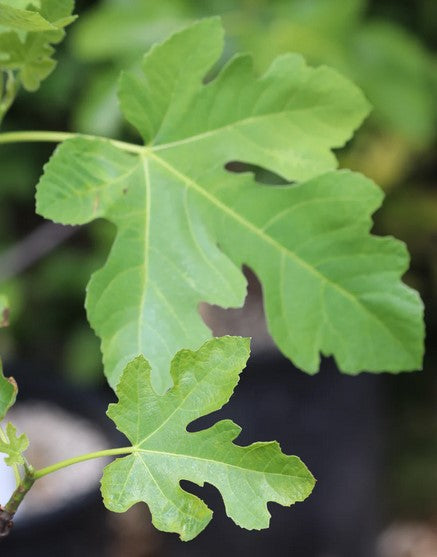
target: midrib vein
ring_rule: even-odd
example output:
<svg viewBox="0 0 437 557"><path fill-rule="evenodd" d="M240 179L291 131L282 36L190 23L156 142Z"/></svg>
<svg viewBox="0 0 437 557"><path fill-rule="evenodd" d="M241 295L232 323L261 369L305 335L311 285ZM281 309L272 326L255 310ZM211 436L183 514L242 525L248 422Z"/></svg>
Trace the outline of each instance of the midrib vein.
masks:
<svg viewBox="0 0 437 557"><path fill-rule="evenodd" d="M175 176L181 181L194 190L207 200L264 241L272 245L277 250L294 260L300 265L315 275L320 279L329 283L351 299L355 301L355 298L346 290L337 284L331 281L314 267L310 265L296 254L285 247L252 223L243 217L199 185L193 180L179 171L160 157L155 155L153 151L148 151L147 155Z"/></svg>
<svg viewBox="0 0 437 557"><path fill-rule="evenodd" d="M198 133L182 139L159 144L157 145L151 144L147 147L155 152L166 150L186 144L197 142L213 136L227 130L238 129L247 125L277 116L282 116L299 113L320 110L325 107L319 104L316 108L312 106L300 108L286 108L278 111L249 116L229 123L207 131ZM334 147L341 146L342 142L331 146Z"/></svg>
<svg viewBox="0 0 437 557"><path fill-rule="evenodd" d="M278 472L267 472L264 470L259 470L240 466L220 460L214 460L203 457L180 453L173 453L166 451L161 451L145 449L141 449L137 447L133 447L132 453L133 455L144 454L148 454L157 455L165 457L171 457L201 461L210 463L216 465L222 465L227 467L254 473L260 474L264 476L278 476L290 478L294 478L302 480L307 479L300 476L291 474L286 474ZM299 460L297 456L289 455L287 457ZM243 449L246 447L240 447L234 444L234 447ZM246 448L251 448L250 446Z"/></svg>
<svg viewBox="0 0 437 557"><path fill-rule="evenodd" d="M142 289L139 307L139 314L137 334L137 347L138 353L142 353L142 346L143 326L144 320L143 316L147 293L149 258L150 236L150 225L151 203L150 181L148 159L143 153L140 157L142 162L145 180L146 198L145 218L144 247L144 257L143 280Z"/></svg>
<svg viewBox="0 0 437 557"><path fill-rule="evenodd" d="M273 246L276 250L290 258L301 267L305 269L315 276L322 282L330 286L361 309L383 328L390 335L403 350L408 352L401 341L393 333L382 320L368 310L369 309L347 290L339 284L332 281L315 268L309 264L295 253L288 249L262 230L233 210L190 178L172 166L159 156L155 154L155 150L149 149L145 154L168 171L211 203L244 227L267 243Z"/></svg>

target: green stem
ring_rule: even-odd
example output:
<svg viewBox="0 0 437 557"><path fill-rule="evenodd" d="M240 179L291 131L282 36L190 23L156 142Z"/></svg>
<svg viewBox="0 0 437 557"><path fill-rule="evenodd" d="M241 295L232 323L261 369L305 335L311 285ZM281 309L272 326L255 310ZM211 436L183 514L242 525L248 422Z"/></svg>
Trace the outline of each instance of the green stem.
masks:
<svg viewBox="0 0 437 557"><path fill-rule="evenodd" d="M3 72L3 79L2 90L0 96L0 123L11 106L14 101L18 91L19 85L12 71L11 70Z"/></svg>
<svg viewBox="0 0 437 557"><path fill-rule="evenodd" d="M122 448L118 448L99 451L82 455L65 460L62 461L42 469L35 471L33 476L35 480L39 479L49 474L78 463L98 458L109 456L114 456L133 453L135 447L124 447Z"/></svg>
<svg viewBox="0 0 437 557"><path fill-rule="evenodd" d="M10 132L0 133L0 144L4 144L28 142L51 142L58 143L76 137L81 137L86 139L97 140L95 139L106 141L110 143L114 146L126 151L138 154L138 153L142 153L148 148L144 146L103 137L85 134L81 134L66 132L42 131L21 131L19 132Z"/></svg>
<svg viewBox="0 0 437 557"><path fill-rule="evenodd" d="M82 455L65 460L36 471L25 460L24 469L24 475L11 497L5 506L0 508L0 538L8 535L13 525L13 518L24 498L37 480L45 476L72 465L97 458L134 453L135 447L129 447L117 448L99 451Z"/></svg>
<svg viewBox="0 0 437 557"><path fill-rule="evenodd" d="M0 538L5 537L8 535L13 525L13 519L22 501L33 485L35 481L33 468L26 463L24 466L24 475L5 507L0 507Z"/></svg>
<svg viewBox="0 0 437 557"><path fill-rule="evenodd" d="M23 500L25 496L34 484L36 478L35 477L33 468L28 465L24 465L24 475L19 484L6 505L5 504L4 510L12 517L14 516L19 506Z"/></svg>

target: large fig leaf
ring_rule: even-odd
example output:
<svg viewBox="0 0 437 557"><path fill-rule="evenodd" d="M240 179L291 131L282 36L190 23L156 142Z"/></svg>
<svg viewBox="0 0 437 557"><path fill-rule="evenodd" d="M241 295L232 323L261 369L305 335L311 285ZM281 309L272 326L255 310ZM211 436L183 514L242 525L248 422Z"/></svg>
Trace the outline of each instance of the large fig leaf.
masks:
<svg viewBox="0 0 437 557"><path fill-rule="evenodd" d="M212 517L212 513L202 500L182 489L179 482L184 479L202 485L207 482L216 486L222 494L227 514L239 525L248 529L268 528L270 515L266 505L270 500L286 506L306 498L313 489L314 479L299 458L283 454L276 442L260 442L244 447L232 443L242 430L230 420L220 421L208 429L189 433L186 428L191 422L220 408L230 399L249 354L249 340L237 337L223 337L208 341L196 352L182 350L173 359L171 370L174 386L163 396L156 394L150 382L150 368L146 360L140 356L127 365L117 390L119 403L110 405L108 414L133 445L132 454L117 460L106 467L102 481L102 491L105 504L111 511L122 512L141 500L149 504L154 525L161 530L179 533L182 540L190 540L203 530Z"/></svg>
<svg viewBox="0 0 437 557"><path fill-rule="evenodd" d="M227 307L241 307L245 296L245 281L240 269L243 263L251 267L262 281L269 329L282 352L308 373L317 372L320 354L333 355L344 372L410 370L420 368L423 348L422 304L417 294L399 280L409 264L405 245L392 239L371 236L371 214L381 205L382 192L363 175L335 171L336 161L331 149L343 145L368 112L368 106L359 89L330 68L308 68L300 56L288 54L277 59L263 77L255 77L249 56L235 56L215 78L204 85L205 76L219 57L222 49L222 29L218 18L197 22L147 53L140 74L123 74L119 94L123 114L141 133L146 146L129 146L96 139L76 138L65 142L54 153L38 186L37 209L45 217L67 224L85 223L102 216L116 224L118 233L106 265L91 278L86 303L90 323L101 338L106 374L115 387L127 362L141 353L152 363L154 385L161 393L172 383L167 370L173 354L183 347L197 349L211 334L197 313L200 301ZM251 173L234 174L225 169L231 160L253 164L279 175L292 185L272 187L256 183Z"/></svg>

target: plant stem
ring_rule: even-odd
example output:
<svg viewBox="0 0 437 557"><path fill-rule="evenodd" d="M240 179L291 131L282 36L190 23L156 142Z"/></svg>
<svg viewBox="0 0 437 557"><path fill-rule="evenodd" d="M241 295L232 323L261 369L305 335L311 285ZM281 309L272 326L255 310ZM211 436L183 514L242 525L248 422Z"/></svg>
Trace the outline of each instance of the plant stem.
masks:
<svg viewBox="0 0 437 557"><path fill-rule="evenodd" d="M93 135L72 133L68 132L42 131L22 131L18 132L10 132L0 133L0 144L5 144L27 142L51 142L58 143L76 137L81 137L87 139L107 141L114 146L129 152L138 154L143 152L148 148L144 146L112 139Z"/></svg>
<svg viewBox="0 0 437 557"><path fill-rule="evenodd" d="M49 474L78 463L90 460L107 456L113 456L132 453L134 451L134 447L127 447L104 450L86 454L71 458L54 464L45 468L35 471L33 476L35 480L39 479Z"/></svg>
<svg viewBox="0 0 437 557"><path fill-rule="evenodd" d="M0 538L8 535L13 525L13 518L24 498L37 480L45 476L72 465L93 459L109 456L113 456L134 453L135 447L127 447L104 450L86 454L62 461L42 469L35 471L31 465L25 462L24 467L24 475L8 502L4 507L0 506Z"/></svg>
<svg viewBox="0 0 437 557"><path fill-rule="evenodd" d="M12 71L4 71L2 77L3 81L2 86L0 93L0 123L12 104L15 98L19 88L19 85Z"/></svg>
<svg viewBox="0 0 437 557"><path fill-rule="evenodd" d="M24 475L8 502L3 509L13 517L28 491L30 490L34 483L36 478L35 477L33 468L29 465L27 463L24 467Z"/></svg>
<svg viewBox="0 0 437 557"><path fill-rule="evenodd" d="M34 471L32 467L25 462L24 469L24 475L5 507L0 507L0 537L6 537L9 533L13 525L13 520L14 516L25 496L29 492L35 481Z"/></svg>

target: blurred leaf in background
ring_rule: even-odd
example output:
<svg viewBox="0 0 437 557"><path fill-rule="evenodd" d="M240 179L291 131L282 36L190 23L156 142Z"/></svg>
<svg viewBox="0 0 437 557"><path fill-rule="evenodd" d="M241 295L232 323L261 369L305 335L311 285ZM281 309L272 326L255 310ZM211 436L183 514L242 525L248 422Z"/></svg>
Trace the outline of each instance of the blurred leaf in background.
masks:
<svg viewBox="0 0 437 557"><path fill-rule="evenodd" d="M154 43L185 25L189 21L191 13L188 2L181 0L164 0L148 2L141 0L130 0L127 7L125 0L110 0L101 3L88 12L87 16L80 21L73 34L72 47L74 56L86 64L93 64L93 69L85 89L79 100L74 122L78 130L84 133L92 133L106 136L117 134L122 121L116 96L118 74L122 69L126 70L140 60L144 52Z"/></svg>
<svg viewBox="0 0 437 557"><path fill-rule="evenodd" d="M53 57L55 51L53 46L61 42L65 35L64 27L72 23L77 17L71 15L74 7L74 0L66 0L59 2L52 0L39 0L12 2L8 0L1 0L0 5L0 73L2 81L2 89L0 97L0 121L9 109L21 85L28 91L35 91L39 88L41 81L48 77L55 67L56 63Z"/></svg>

